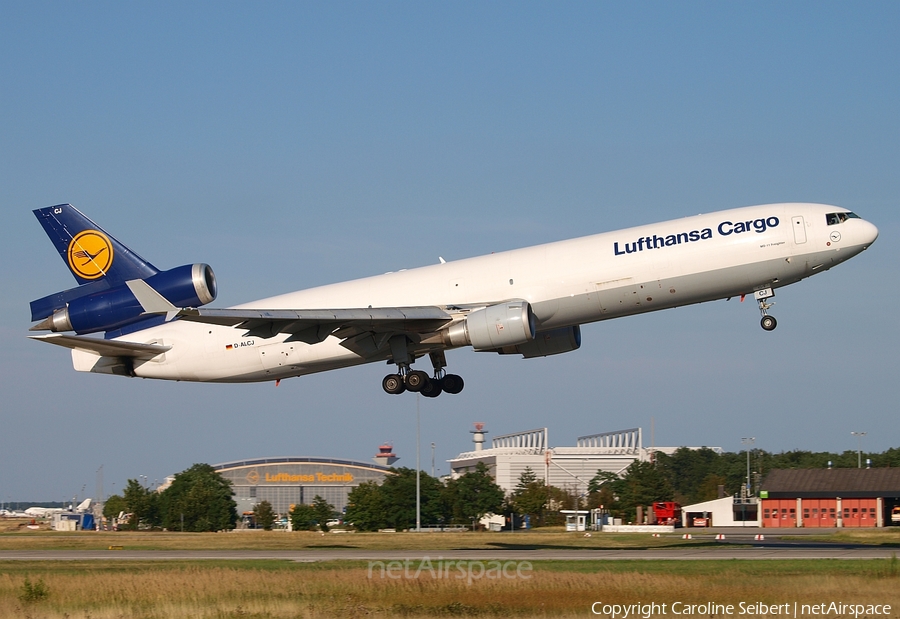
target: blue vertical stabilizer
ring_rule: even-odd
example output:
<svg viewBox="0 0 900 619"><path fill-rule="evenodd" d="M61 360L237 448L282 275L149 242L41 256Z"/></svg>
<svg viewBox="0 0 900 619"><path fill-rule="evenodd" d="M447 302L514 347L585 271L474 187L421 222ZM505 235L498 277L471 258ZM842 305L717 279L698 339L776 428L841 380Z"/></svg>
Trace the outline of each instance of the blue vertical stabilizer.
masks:
<svg viewBox="0 0 900 619"><path fill-rule="evenodd" d="M50 238L64 262L80 285L100 281L106 281L113 286L119 285L130 279L144 279L159 273L156 268L110 235L70 204L62 204L35 210L35 215Z"/></svg>

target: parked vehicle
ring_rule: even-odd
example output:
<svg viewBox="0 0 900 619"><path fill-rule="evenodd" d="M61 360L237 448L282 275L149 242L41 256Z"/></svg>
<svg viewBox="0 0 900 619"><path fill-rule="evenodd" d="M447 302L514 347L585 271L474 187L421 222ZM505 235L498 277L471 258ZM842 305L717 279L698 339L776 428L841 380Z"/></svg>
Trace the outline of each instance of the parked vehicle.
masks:
<svg viewBox="0 0 900 619"><path fill-rule="evenodd" d="M681 526L682 518L682 512L681 505L676 502L654 502L653 507L657 524L668 525Z"/></svg>

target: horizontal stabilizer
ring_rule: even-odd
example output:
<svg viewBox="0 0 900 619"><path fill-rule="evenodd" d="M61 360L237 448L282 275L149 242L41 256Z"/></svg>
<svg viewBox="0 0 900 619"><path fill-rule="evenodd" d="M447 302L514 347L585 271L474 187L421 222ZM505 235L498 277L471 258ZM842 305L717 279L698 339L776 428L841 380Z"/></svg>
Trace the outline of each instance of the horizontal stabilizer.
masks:
<svg viewBox="0 0 900 619"><path fill-rule="evenodd" d="M154 344L146 344L131 342L124 342L116 340L108 340L91 337L60 334L55 333L38 336L30 336L31 339L39 340L67 348L93 353L101 356L116 357L125 357L143 359L150 359L171 349L173 347Z"/></svg>

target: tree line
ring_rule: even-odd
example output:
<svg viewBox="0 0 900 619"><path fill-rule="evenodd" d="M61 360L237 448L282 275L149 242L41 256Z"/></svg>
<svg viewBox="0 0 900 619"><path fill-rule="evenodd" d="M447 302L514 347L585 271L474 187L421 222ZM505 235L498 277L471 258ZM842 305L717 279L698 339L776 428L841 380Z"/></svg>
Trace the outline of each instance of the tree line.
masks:
<svg viewBox="0 0 900 619"><path fill-rule="evenodd" d="M122 495L111 495L105 503L103 513L106 518L113 518L124 512L129 515L128 521L122 527L130 530L163 528L171 531L212 532L234 528L238 517L236 504L233 498L231 483L223 477L209 464L196 464L175 476L173 483L160 493L141 485L136 479L129 479Z"/></svg>
<svg viewBox="0 0 900 619"><path fill-rule="evenodd" d="M527 516L532 526L558 525L566 521L560 510L601 508L616 516L627 520L633 518L637 506L649 506L658 501L675 501L685 505L719 498L720 489L727 496L738 494L747 477L747 451L720 453L708 448L694 449L683 447L669 455L657 451L650 462L635 461L621 474L598 471L591 480L576 480L568 487L557 487L547 484L530 469L525 469L509 496L496 485L486 466L480 462L475 470L444 483L421 472L421 521L423 526L471 525L487 513L504 514L508 526L511 517L518 524ZM359 530L395 529L412 528L415 524L415 470L399 468L380 484L369 481L350 492L346 518ZM750 481L753 494L757 493L762 480L772 469L825 468L830 461L833 468L850 468L870 458L873 467L900 466L900 449L892 448L882 453L788 451L775 453L755 449L750 451Z"/></svg>
<svg viewBox="0 0 900 619"><path fill-rule="evenodd" d="M657 451L650 462L634 461L621 475L600 471L589 480L575 480L570 487L560 488L547 484L530 469L526 469L509 496L497 485L484 463L455 479L443 481L420 471L421 517L422 526L473 525L486 514L504 514L518 525L527 516L532 526L560 525L565 519L559 510L600 508L629 520L639 505L648 506L657 501L676 501L684 505L718 498L721 487L725 495L738 494L747 477L747 451L719 453L708 448L694 449L683 447L668 455ZM131 478L122 496L113 495L105 502L104 515L113 518L121 512L131 514L125 528L140 529L163 528L173 531L215 531L234 528L238 517L230 483L208 464L197 464L175 476L173 483L162 492L152 491ZM380 483L364 482L350 492L344 520L363 532L389 528L400 530L416 525L416 470L400 466ZM773 469L824 468L831 462L834 468L852 468L870 458L874 467L900 467L900 449L892 448L882 453L833 453L796 450L774 454L763 450L750 450L750 475L754 494L767 473ZM295 505L288 515L294 530L328 529L328 523L336 514L333 506L317 495L311 505ZM255 507L257 526L270 529L278 516L265 500Z"/></svg>
<svg viewBox="0 0 900 619"><path fill-rule="evenodd" d="M720 487L726 496L739 495L742 485L747 483L748 451L717 453L709 448L693 449L682 447L670 455L656 451L652 462L635 462L621 475L600 472L590 481L584 507L602 507L618 517L632 518L638 505L648 506L657 501L675 501L683 505L718 499ZM874 467L900 467L900 449L892 448L882 453L860 453L848 450L842 453L818 452L799 450L777 453L754 449L749 452L751 493L757 494L766 475L774 469L795 469L826 468L830 461L832 468L856 468L859 461L864 466L868 458Z"/></svg>

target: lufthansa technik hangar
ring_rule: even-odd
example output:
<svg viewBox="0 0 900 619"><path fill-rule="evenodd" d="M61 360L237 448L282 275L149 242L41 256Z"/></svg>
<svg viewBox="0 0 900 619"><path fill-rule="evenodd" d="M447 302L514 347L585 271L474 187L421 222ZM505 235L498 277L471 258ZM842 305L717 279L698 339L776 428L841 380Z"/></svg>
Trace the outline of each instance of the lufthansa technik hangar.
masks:
<svg viewBox="0 0 900 619"><path fill-rule="evenodd" d="M357 461L314 457L280 457L235 461L214 465L214 469L233 484L234 497L239 512L252 510L255 505L263 501L269 501L277 514L287 514L293 504L311 504L315 496L320 496L341 513L346 506L348 494L362 483L369 481L380 483L392 472L390 467Z"/></svg>

